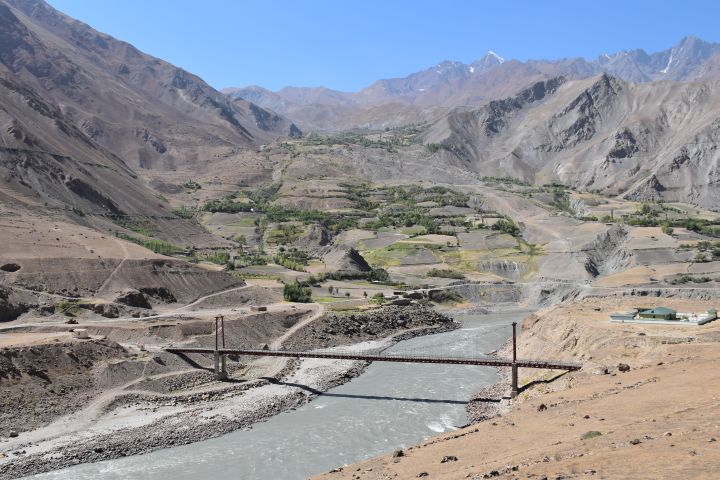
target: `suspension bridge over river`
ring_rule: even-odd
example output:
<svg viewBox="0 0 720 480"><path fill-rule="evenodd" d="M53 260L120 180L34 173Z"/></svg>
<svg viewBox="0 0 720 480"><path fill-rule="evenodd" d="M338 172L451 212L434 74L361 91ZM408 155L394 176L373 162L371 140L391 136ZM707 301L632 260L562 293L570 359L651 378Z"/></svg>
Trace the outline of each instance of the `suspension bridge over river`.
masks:
<svg viewBox="0 0 720 480"><path fill-rule="evenodd" d="M512 368L511 383L512 396L516 396L518 392L518 368L525 368L576 371L583 367L580 363L540 359L517 359L516 322L512 322L512 358L504 358L486 355L476 356L472 355L464 356L424 355L420 352L376 353L362 353L332 349L307 351L272 349L237 349L225 347L224 318L220 316L216 318L215 339L215 348L183 347L172 347L165 349L168 353L183 354L210 354L215 356L215 374L218 379L227 379L226 360L226 355L241 356L303 358L338 360L351 360L373 362L386 362L432 364L474 365L478 366L507 367Z"/></svg>

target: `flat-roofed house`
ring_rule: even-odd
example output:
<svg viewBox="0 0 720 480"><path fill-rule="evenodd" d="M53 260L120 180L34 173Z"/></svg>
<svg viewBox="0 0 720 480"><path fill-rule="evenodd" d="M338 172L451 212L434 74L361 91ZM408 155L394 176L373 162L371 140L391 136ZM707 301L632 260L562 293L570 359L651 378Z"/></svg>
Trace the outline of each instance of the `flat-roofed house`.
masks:
<svg viewBox="0 0 720 480"><path fill-rule="evenodd" d="M639 318L655 319L668 320L677 320L677 312L672 309L664 307L658 307L648 310L643 310L638 313Z"/></svg>

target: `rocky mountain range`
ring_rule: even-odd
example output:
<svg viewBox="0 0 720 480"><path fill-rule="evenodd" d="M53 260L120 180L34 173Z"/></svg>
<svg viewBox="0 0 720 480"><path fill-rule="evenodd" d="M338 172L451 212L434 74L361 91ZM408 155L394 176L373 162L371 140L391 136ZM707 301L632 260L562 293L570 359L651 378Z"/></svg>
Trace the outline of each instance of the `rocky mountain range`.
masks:
<svg viewBox="0 0 720 480"><path fill-rule="evenodd" d="M512 97L491 102L477 109L455 109L430 126L423 135L423 142L437 146L436 160L486 176L509 176L538 184L558 182L586 190L594 190L631 199L687 201L712 208L720 207L720 155L717 148L720 137L720 83L681 83L677 82L631 83L606 74L586 79L569 81L562 76L540 82Z"/></svg>
<svg viewBox="0 0 720 480"><path fill-rule="evenodd" d="M411 147L380 158L377 149L338 152L327 172L365 171L370 182L379 171L386 180L402 181L406 174L397 159L419 166L416 177L440 171L449 179L471 176L508 176L533 183L561 182L576 187L641 199L658 198L687 201L714 208L720 206L716 185L719 179L717 145L720 135L719 45L688 37L666 51L648 54L640 50L625 51L591 60L527 61L506 60L492 51L473 63L446 62L400 79L381 80L354 94L322 88L286 88L274 93L257 86L218 92L198 77L64 15L40 0L0 0L0 120L2 195L15 191L54 207L73 208L106 214L170 216L171 205L217 198L244 186L265 185L291 174L303 178L317 173L310 156L272 156L262 151L265 145L303 134L296 124L313 129L379 128L415 124L417 141L433 147L432 152ZM202 177L203 194L191 196L187 184Z"/></svg>
<svg viewBox="0 0 720 480"><path fill-rule="evenodd" d="M273 92L257 86L223 89L230 96L249 100L288 116L309 129L328 130L354 128L382 128L410 122L414 119L430 120L444 113L443 109L459 106L479 106L496 99L504 98L536 82L559 76L569 79L580 79L607 73L626 81L639 82L665 81L698 82L720 79L720 44L706 42L695 37L685 37L671 48L655 53L648 53L641 49L622 51L612 54L604 54L593 60L581 58L521 61L504 59L492 51L471 64L447 61L401 78L379 80L357 92L340 92L326 88L286 88ZM399 107L408 115L378 116L377 111L390 113Z"/></svg>

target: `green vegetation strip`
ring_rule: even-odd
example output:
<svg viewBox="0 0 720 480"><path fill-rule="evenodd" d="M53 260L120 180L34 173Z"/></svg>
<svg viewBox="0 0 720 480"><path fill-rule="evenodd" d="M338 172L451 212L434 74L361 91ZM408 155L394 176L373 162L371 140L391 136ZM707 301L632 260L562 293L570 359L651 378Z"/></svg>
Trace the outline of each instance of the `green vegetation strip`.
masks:
<svg viewBox="0 0 720 480"><path fill-rule="evenodd" d="M165 255L171 255L181 253L185 251L184 248L162 240L156 239L144 239L128 235L121 232L116 232L116 237L135 243L153 251L153 252Z"/></svg>
<svg viewBox="0 0 720 480"><path fill-rule="evenodd" d="M455 279L463 279L466 277L463 273L448 269L441 269L433 268L427 272L427 276L430 277L446 278Z"/></svg>

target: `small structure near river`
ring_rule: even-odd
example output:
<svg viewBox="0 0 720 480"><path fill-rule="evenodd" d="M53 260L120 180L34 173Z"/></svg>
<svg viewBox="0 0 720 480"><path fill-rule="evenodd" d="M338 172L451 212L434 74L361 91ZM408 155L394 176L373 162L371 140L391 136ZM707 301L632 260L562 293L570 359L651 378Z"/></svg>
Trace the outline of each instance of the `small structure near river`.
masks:
<svg viewBox="0 0 720 480"><path fill-rule="evenodd" d="M657 307L655 308L641 311L637 314L639 319L649 319L672 320L677 320L677 312L672 309L664 307Z"/></svg>
<svg viewBox="0 0 720 480"><path fill-rule="evenodd" d="M641 308L636 309L626 312L617 312L610 315L611 322L620 323L640 323L659 324L678 325L683 324L702 325L711 321L717 319L717 310L711 309L704 313L690 313L677 312L672 309L664 307L656 307L651 309Z"/></svg>

